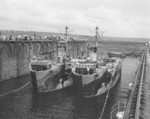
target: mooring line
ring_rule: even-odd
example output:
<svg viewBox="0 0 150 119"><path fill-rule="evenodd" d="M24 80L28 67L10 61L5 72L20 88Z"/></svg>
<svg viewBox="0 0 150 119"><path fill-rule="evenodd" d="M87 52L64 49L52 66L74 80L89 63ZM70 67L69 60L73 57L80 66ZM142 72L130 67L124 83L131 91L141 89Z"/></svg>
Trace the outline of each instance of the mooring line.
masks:
<svg viewBox="0 0 150 119"><path fill-rule="evenodd" d="M29 82L27 82L27 83L19 88L12 91L6 93L0 94L0 97L5 95L9 95L8 94L16 92L22 89L31 83Z"/></svg>
<svg viewBox="0 0 150 119"><path fill-rule="evenodd" d="M107 102L109 95L110 87L109 87L105 100L104 106L103 107L102 112L99 118L100 119L102 119L103 113L104 113ZM112 81L112 76L111 79Z"/></svg>

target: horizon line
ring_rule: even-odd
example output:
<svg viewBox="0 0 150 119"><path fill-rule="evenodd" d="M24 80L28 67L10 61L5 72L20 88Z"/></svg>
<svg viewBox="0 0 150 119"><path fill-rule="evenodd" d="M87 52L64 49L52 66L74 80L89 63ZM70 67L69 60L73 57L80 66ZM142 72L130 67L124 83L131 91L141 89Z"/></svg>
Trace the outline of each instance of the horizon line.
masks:
<svg viewBox="0 0 150 119"><path fill-rule="evenodd" d="M7 29L3 30L5 29L0 29L0 31L13 31L11 32L16 31L29 32L36 32L34 33L39 32L48 33L61 34L65 34L65 31L64 33L58 32L47 31L43 31L29 30L25 30L21 29L23 30L11 29L9 29L5 30ZM118 36L104 36L101 38L122 38L135 39L150 39L150 36L149 38L143 37L132 37ZM93 36L95 35L91 36L93 35L84 34L81 34L69 33L72 35L85 36L95 37ZM2 32L1 35L3 34ZM34 35L34 34L33 33L33 35Z"/></svg>

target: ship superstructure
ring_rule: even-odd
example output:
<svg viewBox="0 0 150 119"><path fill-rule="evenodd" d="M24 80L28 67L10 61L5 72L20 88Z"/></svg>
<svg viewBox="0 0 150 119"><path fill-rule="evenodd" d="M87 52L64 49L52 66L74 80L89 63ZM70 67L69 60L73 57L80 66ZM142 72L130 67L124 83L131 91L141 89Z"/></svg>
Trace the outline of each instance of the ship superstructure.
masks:
<svg viewBox="0 0 150 119"><path fill-rule="evenodd" d="M38 58L34 58L31 60L30 67L31 74L33 87L37 92L43 92L52 91L64 88L72 85L72 81L70 73L66 73L65 64L65 60L67 53L67 43L65 38L58 37L57 42L55 41L57 44L56 43L57 49L56 53L57 57L55 62L55 60L49 60L41 59L42 56L38 56Z"/></svg>
<svg viewBox="0 0 150 119"><path fill-rule="evenodd" d="M97 92L100 96L100 90L102 87L102 85L106 87L111 82L114 86L113 82L115 81L116 83L116 76L121 76L117 74L120 74L120 62L118 59L114 58L114 59L112 58L98 59L98 38L98 27L96 27L96 30L95 41L87 46L87 54L88 54L86 58L79 58L73 59L71 60L72 64L72 75L74 83L76 86L84 96L89 97L94 96L92 95L97 95ZM110 79L114 79L113 81Z"/></svg>

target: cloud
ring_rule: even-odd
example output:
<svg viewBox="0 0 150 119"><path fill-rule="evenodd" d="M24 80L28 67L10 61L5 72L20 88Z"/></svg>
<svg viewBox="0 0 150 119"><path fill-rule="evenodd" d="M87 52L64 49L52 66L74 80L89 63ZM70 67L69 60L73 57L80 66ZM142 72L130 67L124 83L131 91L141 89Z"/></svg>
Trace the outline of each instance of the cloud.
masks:
<svg viewBox="0 0 150 119"><path fill-rule="evenodd" d="M33 30L59 32L63 27L67 25L73 29L74 33L85 34L90 34L89 29L94 29L97 25L100 29L105 31L105 35L110 36L133 37L150 37L147 30L150 30L150 16L146 15L145 11L148 9L143 7L146 5L142 3L142 8L140 5L142 0L137 0L138 2L134 0L131 2L128 0L125 2L118 0L115 2L112 0L101 1L97 0L94 1L90 0L63 0L63 2L59 0L54 1L48 0L1 0L0 9L0 27L6 29L29 30ZM138 8L141 8L140 14L137 13ZM138 3L136 8L135 3ZM134 5L134 8L131 6ZM143 12L143 17L142 15Z"/></svg>
<svg viewBox="0 0 150 119"><path fill-rule="evenodd" d="M103 29L107 30L106 31L106 35L107 34L109 35L110 33L112 37L114 33L114 35L116 35L116 31L121 31L119 32L128 31L131 29L130 24L129 22L125 21L125 20L120 12L112 8L108 8L101 6L96 8L90 9L86 12L88 13L86 13L91 22L92 22L96 25L95 26L97 25ZM118 36L120 35L122 34L118 34Z"/></svg>

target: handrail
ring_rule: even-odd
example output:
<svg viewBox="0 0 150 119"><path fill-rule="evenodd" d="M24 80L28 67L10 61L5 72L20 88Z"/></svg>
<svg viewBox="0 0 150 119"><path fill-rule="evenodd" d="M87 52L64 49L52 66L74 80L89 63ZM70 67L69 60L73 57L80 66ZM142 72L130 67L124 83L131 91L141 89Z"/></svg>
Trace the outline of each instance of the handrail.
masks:
<svg viewBox="0 0 150 119"><path fill-rule="evenodd" d="M140 84L139 88L137 101L136 106L135 119L139 119L139 110L140 106L141 94L142 86L144 77L145 69L146 57L146 53L147 53L145 49L145 55L143 63L144 63L142 67L143 70L142 71L140 80Z"/></svg>

